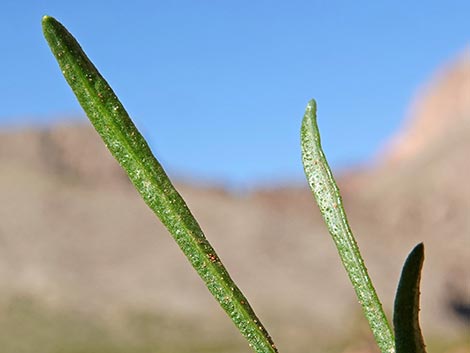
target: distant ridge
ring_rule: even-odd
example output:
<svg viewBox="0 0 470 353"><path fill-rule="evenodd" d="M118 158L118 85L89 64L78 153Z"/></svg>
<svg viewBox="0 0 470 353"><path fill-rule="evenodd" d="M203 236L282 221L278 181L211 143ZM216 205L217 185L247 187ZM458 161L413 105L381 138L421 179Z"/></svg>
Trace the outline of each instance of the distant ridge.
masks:
<svg viewBox="0 0 470 353"><path fill-rule="evenodd" d="M409 113L404 125L398 133L386 147L382 157L385 162L395 164L411 158L415 157L437 140L453 129L457 129L462 125L470 124L470 45L456 58L440 69L419 91L411 105Z"/></svg>

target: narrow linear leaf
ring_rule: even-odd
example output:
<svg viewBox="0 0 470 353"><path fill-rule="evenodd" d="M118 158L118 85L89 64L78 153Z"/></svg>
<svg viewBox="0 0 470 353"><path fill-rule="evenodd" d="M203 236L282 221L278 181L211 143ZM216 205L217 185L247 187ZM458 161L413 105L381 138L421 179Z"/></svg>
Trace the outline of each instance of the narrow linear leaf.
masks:
<svg viewBox="0 0 470 353"><path fill-rule="evenodd" d="M308 103L302 123L301 132L302 159L307 180L331 235L336 245L342 262L351 281L377 343L382 353L391 353L395 351L393 334L373 285L369 276L358 247L348 223L339 191L321 146L321 141L316 119L316 102L312 100Z"/></svg>
<svg viewBox="0 0 470 353"><path fill-rule="evenodd" d="M424 260L424 245L420 242L411 252L408 256L403 267L396 295L394 306L394 314L393 321L395 334L396 350L397 353L426 353L425 346L419 323L419 309L420 287L421 272Z"/></svg>
<svg viewBox="0 0 470 353"><path fill-rule="evenodd" d="M183 200L170 181L162 167L153 155L148 145L133 123L111 88L88 58L72 35L54 18L45 16L42 21L45 38L58 62L64 76L97 131L110 151L127 173L130 179L147 204L160 219L169 231L183 252L205 283L211 293L230 317L256 353L273 353L277 351L269 335L257 317L243 294L233 281L214 250L205 237L200 227Z"/></svg>

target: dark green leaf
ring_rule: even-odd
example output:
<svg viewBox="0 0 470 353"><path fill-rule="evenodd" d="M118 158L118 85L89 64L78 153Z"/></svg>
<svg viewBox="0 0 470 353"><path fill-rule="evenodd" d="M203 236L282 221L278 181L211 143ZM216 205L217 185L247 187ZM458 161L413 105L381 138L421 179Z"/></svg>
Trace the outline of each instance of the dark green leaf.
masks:
<svg viewBox="0 0 470 353"><path fill-rule="evenodd" d="M396 353L425 353L425 345L419 323L419 308L420 286L421 272L424 260L424 247L421 242L410 253L404 264L395 299L393 320L395 333L396 349Z"/></svg>

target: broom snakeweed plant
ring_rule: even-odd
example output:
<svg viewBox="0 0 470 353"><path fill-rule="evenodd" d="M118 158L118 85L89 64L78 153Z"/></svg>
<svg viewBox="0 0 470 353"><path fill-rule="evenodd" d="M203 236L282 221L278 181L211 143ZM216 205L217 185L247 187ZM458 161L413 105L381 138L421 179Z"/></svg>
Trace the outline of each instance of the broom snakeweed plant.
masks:
<svg viewBox="0 0 470 353"><path fill-rule="evenodd" d="M271 338L239 288L235 284L182 198L174 187L160 164L152 153L147 143L135 126L111 88L66 28L52 17L44 16L42 22L44 35L66 79L91 122L112 154L127 173L130 179L146 203L166 227L214 297L232 320L254 351L258 353L273 353L278 352ZM316 104L314 100L308 103L301 130L302 158L307 179L338 250L341 259L349 276L378 345L383 353L422 353L426 352L418 321L420 273L424 257L424 250L421 243L414 249L405 263L396 296L394 314L395 339L373 286L346 218L339 192L321 147L316 118Z"/></svg>

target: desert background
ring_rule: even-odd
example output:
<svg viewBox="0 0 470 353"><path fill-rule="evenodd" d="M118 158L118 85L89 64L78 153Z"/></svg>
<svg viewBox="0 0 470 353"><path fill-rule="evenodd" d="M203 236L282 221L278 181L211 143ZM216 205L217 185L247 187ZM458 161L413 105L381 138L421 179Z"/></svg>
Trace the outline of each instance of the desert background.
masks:
<svg viewBox="0 0 470 353"><path fill-rule="evenodd" d="M17 353L150 352L154 353L213 352L248 352L249 348L188 263L170 236L140 198L89 124L58 120L53 124L34 126L7 124L0 129L0 352ZM470 48L466 49L435 70L411 99L402 127L376 153L373 159L362 164L335 171L352 227L379 295L389 315L401 267L409 251L419 242L424 242L426 254L421 289L421 321L429 353L470 353L470 182ZM248 298L282 352L377 352L366 322L306 183L278 184L273 186L234 190L187 177L174 181L234 279Z"/></svg>

